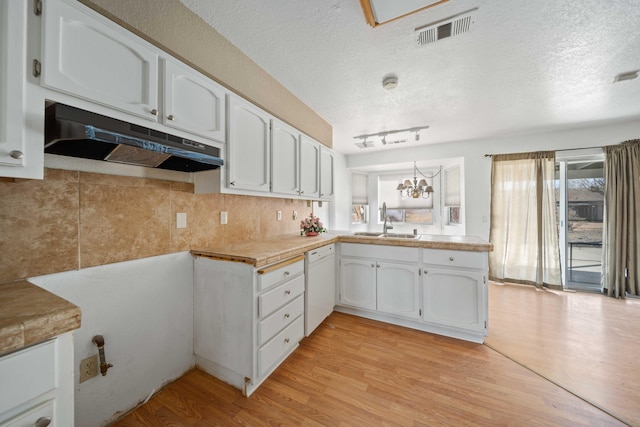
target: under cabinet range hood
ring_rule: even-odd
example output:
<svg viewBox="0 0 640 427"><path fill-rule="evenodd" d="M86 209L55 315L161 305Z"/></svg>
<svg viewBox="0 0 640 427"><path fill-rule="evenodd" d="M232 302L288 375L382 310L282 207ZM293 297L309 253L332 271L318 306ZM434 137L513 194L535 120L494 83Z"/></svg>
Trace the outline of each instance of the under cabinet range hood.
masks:
<svg viewBox="0 0 640 427"><path fill-rule="evenodd" d="M223 165L223 161L220 157L220 149L205 144L126 122L59 103L55 103L46 108L45 121L45 153L120 163L185 172L194 172L215 169Z"/></svg>

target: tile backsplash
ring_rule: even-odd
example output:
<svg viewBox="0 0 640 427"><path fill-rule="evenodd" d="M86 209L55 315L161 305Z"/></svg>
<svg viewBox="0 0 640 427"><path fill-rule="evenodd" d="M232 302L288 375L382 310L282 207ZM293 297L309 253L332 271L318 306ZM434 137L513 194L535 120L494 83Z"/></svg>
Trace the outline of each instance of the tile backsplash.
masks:
<svg viewBox="0 0 640 427"><path fill-rule="evenodd" d="M193 248L205 248L214 244L299 233L299 219L293 220L292 212L297 210L300 219L311 212L305 201L288 199L216 194L194 194L192 184L150 179L51 169L45 169L45 180L0 181L0 283L28 277L189 250ZM176 215L179 211L187 214L187 228L176 229ZM228 211L228 224L220 225L220 211ZM282 220L278 221L276 215L277 210L282 210Z"/></svg>

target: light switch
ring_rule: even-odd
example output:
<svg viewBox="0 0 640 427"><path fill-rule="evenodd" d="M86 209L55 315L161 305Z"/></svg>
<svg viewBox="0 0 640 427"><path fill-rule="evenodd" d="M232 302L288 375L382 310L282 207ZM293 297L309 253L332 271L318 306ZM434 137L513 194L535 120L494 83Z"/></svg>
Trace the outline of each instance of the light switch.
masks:
<svg viewBox="0 0 640 427"><path fill-rule="evenodd" d="M280 221L282 220L282 211L278 210L277 213L277 220Z"/></svg>
<svg viewBox="0 0 640 427"><path fill-rule="evenodd" d="M297 211L293 211L293 216L292 214L293 220L296 220L298 216L298 215Z"/></svg>
<svg viewBox="0 0 640 427"><path fill-rule="evenodd" d="M176 216L176 228L181 229L183 229L187 227L187 222L186 213L177 213Z"/></svg>
<svg viewBox="0 0 640 427"><path fill-rule="evenodd" d="M220 223L224 225L225 224L227 224L228 218L228 212L226 211L221 211L220 216Z"/></svg>

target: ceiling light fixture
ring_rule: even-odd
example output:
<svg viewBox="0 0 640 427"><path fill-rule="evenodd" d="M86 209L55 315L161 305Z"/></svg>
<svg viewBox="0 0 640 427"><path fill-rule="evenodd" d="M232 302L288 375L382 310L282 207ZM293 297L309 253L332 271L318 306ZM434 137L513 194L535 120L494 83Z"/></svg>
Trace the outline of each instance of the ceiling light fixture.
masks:
<svg viewBox="0 0 640 427"><path fill-rule="evenodd" d="M398 84L398 77L395 75L388 75L383 78L383 80L382 84L383 88L387 90L391 90L396 88Z"/></svg>
<svg viewBox="0 0 640 427"><path fill-rule="evenodd" d="M640 71L640 70L636 70L634 71L626 72L617 74L614 79L614 83L627 80L631 80L637 78Z"/></svg>
<svg viewBox="0 0 640 427"><path fill-rule="evenodd" d="M433 187L427 183L426 177L432 179L441 172L437 173L428 177L421 172L417 167L414 160L414 173L413 180L407 179L400 183L398 185L396 189L400 192L400 196L403 198L411 197L412 198L420 198L427 199L434 191ZM418 182L417 176L418 173L424 177Z"/></svg>
<svg viewBox="0 0 640 427"><path fill-rule="evenodd" d="M399 135L399 137L395 139L387 138L392 135L401 133L414 132L414 139L416 142L420 140L420 136L419 132L424 129L428 129L430 126L421 126L417 127L395 130L378 132L378 133L358 135L352 138L356 139L362 140L354 144L360 148L370 148L375 146L374 142L367 140L371 138L379 138L379 142L383 145L389 145L408 142L410 135Z"/></svg>

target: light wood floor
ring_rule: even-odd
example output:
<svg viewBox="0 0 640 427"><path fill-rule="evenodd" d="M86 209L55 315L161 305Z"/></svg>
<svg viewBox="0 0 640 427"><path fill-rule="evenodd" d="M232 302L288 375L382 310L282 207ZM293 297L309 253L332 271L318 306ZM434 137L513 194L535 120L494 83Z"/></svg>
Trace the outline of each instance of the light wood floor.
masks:
<svg viewBox="0 0 640 427"><path fill-rule="evenodd" d="M640 299L615 299L592 293L573 293L547 290L541 291L529 286L489 284L489 334L485 344L536 372L631 425L640 426Z"/></svg>
<svg viewBox="0 0 640 427"><path fill-rule="evenodd" d="M334 312L271 376L250 398L244 398L238 391L196 369L165 388L148 402L117 423L117 427L142 426L284 425L324 426L367 426L392 425L415 426L616 426L623 424L605 413L486 346L429 334Z"/></svg>

